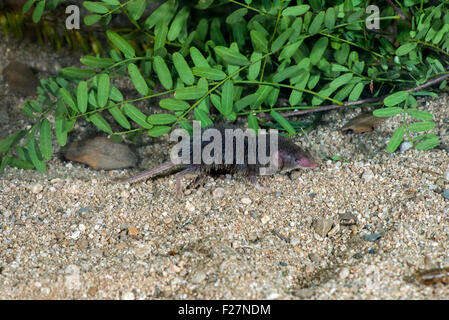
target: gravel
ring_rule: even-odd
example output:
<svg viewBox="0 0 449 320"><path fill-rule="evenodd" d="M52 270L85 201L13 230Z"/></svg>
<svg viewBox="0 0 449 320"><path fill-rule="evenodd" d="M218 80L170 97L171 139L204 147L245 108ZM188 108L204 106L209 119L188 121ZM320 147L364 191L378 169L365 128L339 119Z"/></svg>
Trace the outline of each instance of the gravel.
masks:
<svg viewBox="0 0 449 320"><path fill-rule="evenodd" d="M325 125L308 133L316 154L341 157L339 162L324 160L318 170L299 171L292 175L262 176L259 184L271 187L272 193L257 192L246 177L235 175L209 177L204 187L189 190L182 200L176 197L173 174L133 184L116 184L115 179L134 175L138 170L96 171L81 164L66 162L56 155L49 161L47 173L8 168L0 178L0 299L387 299L449 299L449 288L442 284L427 286L418 283L412 275L426 267L425 259L440 267L449 267L449 202L447 198L449 154L443 147L422 153L411 148L405 152L387 153L385 148L400 119L396 117L384 121L375 131L361 134L341 134L340 127L361 110L356 109L345 112L332 111L324 116ZM8 56L22 54L26 63L51 72L58 66L72 65L78 59L64 50L58 53L23 41L7 40L0 45L0 68L6 65ZM449 95L444 95L437 99L419 100L419 107L435 114L436 126L433 132L439 135L443 146L449 145L448 118ZM1 138L29 125L28 120L17 112L24 98L10 96L2 100L0 115L8 116L10 120L2 125ZM165 161L169 153L168 138L147 139L137 150L143 160L141 167L154 167ZM334 221L332 230L316 234L315 221ZM338 217L349 212L356 218L356 224L340 225ZM86 133L85 123L75 126L75 136ZM361 235L383 235L373 242L365 241ZM8 90L0 78L0 95ZM306 138L296 137L296 143L306 145Z"/></svg>

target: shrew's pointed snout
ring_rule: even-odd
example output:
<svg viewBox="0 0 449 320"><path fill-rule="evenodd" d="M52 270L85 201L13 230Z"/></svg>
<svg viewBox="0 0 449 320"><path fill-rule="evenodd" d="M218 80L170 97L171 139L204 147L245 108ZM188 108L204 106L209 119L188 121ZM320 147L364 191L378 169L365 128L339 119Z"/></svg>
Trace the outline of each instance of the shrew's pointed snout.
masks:
<svg viewBox="0 0 449 320"><path fill-rule="evenodd" d="M295 161L302 167L305 168L315 168L319 167L319 164L309 158L305 157L303 157Z"/></svg>

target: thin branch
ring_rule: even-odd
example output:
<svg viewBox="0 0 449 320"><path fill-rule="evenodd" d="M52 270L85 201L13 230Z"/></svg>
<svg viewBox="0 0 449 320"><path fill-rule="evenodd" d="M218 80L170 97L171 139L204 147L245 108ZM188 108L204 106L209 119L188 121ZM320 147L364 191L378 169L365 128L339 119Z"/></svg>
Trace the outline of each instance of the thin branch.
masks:
<svg viewBox="0 0 449 320"><path fill-rule="evenodd" d="M400 10L400 8L395 5L392 1L393 0L386 0L389 4L400 17L410 25L411 25L411 23L408 17L406 17L404 13Z"/></svg>
<svg viewBox="0 0 449 320"><path fill-rule="evenodd" d="M356 106L357 105L374 103L379 102L384 100L389 95L385 95L380 97L363 99L356 101L346 102L342 105L337 104L319 107L311 109L301 110L286 113L282 113L283 117L288 117L306 114L318 112L327 111L344 107ZM437 77L421 85L415 87L406 91L407 92L415 92L429 87L440 82L449 77L449 73L442 75Z"/></svg>

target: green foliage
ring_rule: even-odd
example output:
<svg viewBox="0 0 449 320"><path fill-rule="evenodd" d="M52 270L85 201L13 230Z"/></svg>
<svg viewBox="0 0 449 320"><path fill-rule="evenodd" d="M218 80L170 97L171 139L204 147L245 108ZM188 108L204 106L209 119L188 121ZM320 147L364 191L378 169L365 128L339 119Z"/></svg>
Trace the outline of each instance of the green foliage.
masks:
<svg viewBox="0 0 449 320"><path fill-rule="evenodd" d="M104 0L83 2L89 14L83 18L86 25L98 24L105 27L104 33L110 47L109 53L84 56L81 61L83 68L68 67L62 70L57 78L43 81L37 100L26 103L22 111L34 121L33 128L0 141L0 151L3 155L0 170L6 165L45 170L45 161L51 157L52 128L49 115L54 114L53 130L58 143L63 146L77 119L84 118L104 132L121 135L145 130L152 137L164 135L177 125L191 131L190 120L199 120L204 128L224 119L233 121L238 117L247 117L249 127L257 131L260 126L277 127L292 135L311 124L289 120L282 112L301 108L316 108L324 104L339 105L365 98L378 98L385 107L374 111L375 116L387 117L401 114L402 123L390 139L387 150L393 152L406 137L421 151L438 145L438 137L431 133L416 135L434 129L433 117L430 113L417 109L416 95L435 95L430 89L413 92L413 88L448 72L447 59L441 59L449 50L449 3L443 2L436 6L426 1L394 1L411 22L403 21L387 2L380 4L380 30L367 29L364 1L356 0L315 1L265 0L198 0L192 1L166 0L150 12L145 12L150 3L145 0ZM134 106L134 102L145 99L150 100L162 94L172 95L160 101L159 105L165 111L148 116ZM138 95L136 99L126 100L111 80L117 77L129 77ZM29 0L23 11L33 10L33 20L40 20L50 8L50 0ZM116 30L109 26L113 15L125 15L134 28ZM157 79L166 91L157 93L152 92ZM115 121L124 131L113 132L110 121ZM260 113L268 113L275 123L268 122ZM281 98L290 105L278 107ZM409 123L410 119L421 121Z"/></svg>

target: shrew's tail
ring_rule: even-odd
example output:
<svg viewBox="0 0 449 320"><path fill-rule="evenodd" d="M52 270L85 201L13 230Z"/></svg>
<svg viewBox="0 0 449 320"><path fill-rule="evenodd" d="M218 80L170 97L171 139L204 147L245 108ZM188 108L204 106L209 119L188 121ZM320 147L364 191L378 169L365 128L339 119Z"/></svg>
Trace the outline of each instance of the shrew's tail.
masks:
<svg viewBox="0 0 449 320"><path fill-rule="evenodd" d="M132 177L126 178L121 180L122 183L127 183L136 181L156 174L171 168L175 166L176 165L171 162L167 162L160 166L161 167L154 168L144 172Z"/></svg>

